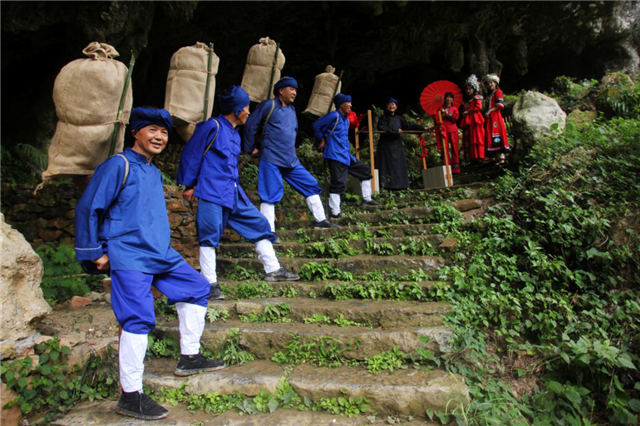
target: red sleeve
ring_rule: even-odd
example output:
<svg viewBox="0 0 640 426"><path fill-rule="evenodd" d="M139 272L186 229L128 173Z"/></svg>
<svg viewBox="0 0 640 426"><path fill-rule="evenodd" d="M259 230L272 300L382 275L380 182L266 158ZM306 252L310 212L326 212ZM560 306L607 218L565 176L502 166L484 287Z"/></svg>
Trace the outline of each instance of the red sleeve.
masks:
<svg viewBox="0 0 640 426"><path fill-rule="evenodd" d="M501 110L505 108L505 105L503 93L499 87L494 95L494 103L495 101L494 107L499 109Z"/></svg>

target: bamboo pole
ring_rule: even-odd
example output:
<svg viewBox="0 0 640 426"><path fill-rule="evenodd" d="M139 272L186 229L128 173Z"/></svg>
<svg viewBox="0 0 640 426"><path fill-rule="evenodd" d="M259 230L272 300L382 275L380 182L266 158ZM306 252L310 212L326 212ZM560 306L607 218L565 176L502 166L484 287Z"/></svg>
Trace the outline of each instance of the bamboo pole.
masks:
<svg viewBox="0 0 640 426"><path fill-rule="evenodd" d="M374 148L372 120L372 111L368 109L368 121L369 135L370 155L371 167L372 183L371 188L372 186L372 192L376 191L375 169L374 158Z"/></svg>
<svg viewBox="0 0 640 426"><path fill-rule="evenodd" d="M445 132L444 128L441 110L439 110L438 115L440 123L441 123L440 128L443 144L444 155L445 161L445 178L449 184L449 186L453 186L452 177L450 172L449 159L449 154L446 131Z"/></svg>
<svg viewBox="0 0 640 426"><path fill-rule="evenodd" d="M214 44L209 42L209 47L210 49L208 53L207 73L206 80L205 95L203 113L203 121L208 120L208 112L209 93L210 89L211 69L211 64L213 53Z"/></svg>
<svg viewBox="0 0 640 426"><path fill-rule="evenodd" d="M132 74L133 69L135 64L135 58L132 51L128 70L120 100L119 107L117 112L116 121L112 135L110 147L108 157L110 157L114 154L115 148L116 143L121 126L122 125L121 120L125 102Z"/></svg>
<svg viewBox="0 0 640 426"><path fill-rule="evenodd" d="M270 80L268 88L267 99L271 99L272 92L272 88L275 71L275 70L277 63L278 56L279 50L279 43L277 43L271 72Z"/></svg>

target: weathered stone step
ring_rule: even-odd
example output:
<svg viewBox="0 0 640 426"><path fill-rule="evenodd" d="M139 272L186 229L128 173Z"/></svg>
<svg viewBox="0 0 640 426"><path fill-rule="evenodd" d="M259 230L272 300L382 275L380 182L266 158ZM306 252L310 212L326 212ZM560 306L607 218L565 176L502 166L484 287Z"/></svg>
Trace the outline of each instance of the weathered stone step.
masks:
<svg viewBox="0 0 640 426"><path fill-rule="evenodd" d="M410 257L406 256L387 256L359 255L340 259L312 258L298 258L278 257L281 266L298 273L304 264L315 262L315 263L326 264L339 270L361 276L373 271L379 271L384 274L395 273L406 274L413 270L421 270L431 278L435 278L436 271L444 265L444 261L441 257L431 256ZM242 258L222 258L217 260L217 269L219 274L224 275L225 271L232 269L236 265L263 275L264 271L263 265L258 259Z"/></svg>
<svg viewBox="0 0 640 426"><path fill-rule="evenodd" d="M341 327L329 325L315 325L296 323L247 323L236 320L228 320L225 322L207 323L201 340L205 346L215 352L219 350L233 328L239 330L240 344L250 352L260 359L270 359L277 352L282 350L290 343L292 334L298 336L304 341L325 337L330 337L338 340L345 345L354 345L351 349L347 348L343 354L346 358L361 360L371 357L379 353L391 350L396 346L401 350L407 353L414 353L416 349L425 347L420 337L426 337L430 339L426 347L436 351L447 353L451 351L450 342L453 333L448 326L435 326L387 329L373 329L362 327ZM156 330L166 333L175 339L179 339L178 321L173 320L156 325ZM356 341L361 341L356 349Z"/></svg>
<svg viewBox="0 0 640 426"><path fill-rule="evenodd" d="M333 250L329 247L324 246L320 248L315 246L312 242L307 243L287 242L283 242L274 246L276 253L280 256L293 254L297 257L302 257L313 255L332 257L344 256L345 250L355 250L363 252L370 250L376 250L375 245L383 245L384 249L372 254L381 255L391 252L391 254L407 254L403 252L409 250L412 244L417 245L414 250L430 250L421 252L424 253L435 252L444 239L442 235L438 234L436 235L384 238L358 239L347 240L349 245L342 245L337 247ZM249 257L246 255L255 255L255 244L249 243L229 243L220 245L220 253L221 257ZM324 254L320 251L324 247ZM408 247L403 249L403 245ZM385 251L385 253L380 253L380 251Z"/></svg>
<svg viewBox="0 0 640 426"><path fill-rule="evenodd" d="M315 314L325 316L334 319L341 315L348 320L364 324L369 324L375 327L380 326L384 328L442 325L442 316L451 311L450 304L435 302L419 302L383 300L379 301L365 300L344 300L340 301L321 299L299 298L269 298L250 300L213 302L209 305L240 315L262 314L268 304L285 304L289 306L291 312L286 316L296 322L302 322Z"/></svg>
<svg viewBox="0 0 640 426"><path fill-rule="evenodd" d="M431 207L410 207L412 208L394 209L346 215L343 217L330 220L339 225L345 225L361 223L376 224L400 224L406 221L413 223L422 221L425 222L431 220L434 209ZM310 228L316 223L312 220L295 220L276 224L276 232L278 232L278 227L289 229Z"/></svg>
<svg viewBox="0 0 640 426"><path fill-rule="evenodd" d="M292 281L271 283L267 283L276 291L290 288L294 288L299 296L307 296L319 297L323 295L326 286L332 284L343 285L348 287L365 284L368 282L327 280L328 281L316 281L312 282L298 281ZM236 281L221 279L219 281L224 290L229 289L232 293L236 291L242 286L249 284L257 284L257 281ZM421 282L395 282L399 286L404 285L404 286L416 284L422 288L425 293L439 281L423 281ZM229 298L228 292L224 292Z"/></svg>
<svg viewBox="0 0 640 426"><path fill-rule="evenodd" d="M387 225L371 226L349 225L326 229L302 228L298 230L293 229L289 230L279 230L275 232L281 241L306 241L307 239L312 242L319 241L325 241L330 238L347 238L356 235L362 238L368 237L371 238L415 236L428 234L432 232L433 224L418 224L402 225L396 224L392 225L388 224Z"/></svg>
<svg viewBox="0 0 640 426"><path fill-rule="evenodd" d="M346 391L349 397L363 396L369 399L369 406L379 414L397 414L424 417L426 409L442 411L469 402L469 395L463 377L440 370L412 369L399 370L372 375L362 368L354 367L321 368L308 365L296 365L292 369L286 379L301 398L306 397L315 402L323 398L331 398L343 396L342 391ZM179 378L173 375L175 360L156 359L147 362L144 381L147 386L155 388L165 387L178 388L183 385L186 392L202 395L211 393L226 394L241 393L253 397L263 390L275 394L277 385L285 376L285 366L266 361L256 361L238 366L233 366L211 373L206 373L185 378Z"/></svg>

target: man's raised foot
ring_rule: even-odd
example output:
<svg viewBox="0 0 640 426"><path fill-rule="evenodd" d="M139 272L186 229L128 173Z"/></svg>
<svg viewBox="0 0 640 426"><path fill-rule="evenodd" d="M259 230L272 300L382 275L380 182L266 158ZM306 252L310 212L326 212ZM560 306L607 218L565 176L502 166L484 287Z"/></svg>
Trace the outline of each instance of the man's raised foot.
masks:
<svg viewBox="0 0 640 426"><path fill-rule="evenodd" d="M221 369L225 367L225 363L223 361L211 360L205 357L201 353L196 355L181 355L175 370L174 369L174 374L181 377L188 376L200 373L213 371Z"/></svg>
<svg viewBox="0 0 640 426"><path fill-rule="evenodd" d="M265 275L264 281L268 282L289 281L296 281L300 279L299 275L298 275L287 270L282 266L279 270L269 273Z"/></svg>
<svg viewBox="0 0 640 426"><path fill-rule="evenodd" d="M326 219L322 221L316 221L314 225L315 230L316 229L322 229L335 228L339 227L339 225L332 223Z"/></svg>

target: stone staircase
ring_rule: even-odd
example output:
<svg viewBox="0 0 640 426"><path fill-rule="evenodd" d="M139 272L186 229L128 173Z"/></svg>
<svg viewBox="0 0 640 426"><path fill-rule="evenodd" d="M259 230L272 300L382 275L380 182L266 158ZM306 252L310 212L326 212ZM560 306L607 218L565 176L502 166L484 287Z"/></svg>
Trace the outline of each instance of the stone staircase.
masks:
<svg viewBox="0 0 640 426"><path fill-rule="evenodd" d="M438 191L410 190L405 197L380 197L383 206L365 209L345 203L344 217L334 221L341 227L329 229L313 229L303 203L278 208L286 211L289 219L280 216L276 233L282 243L274 246L282 266L301 274L302 279L296 282L266 283L260 280L265 271L255 255L254 245L234 238L235 242L222 241L218 257L218 276L228 300L210 302L210 311L225 312L224 320L208 321L202 339L204 348L217 354L231 338L237 347L251 354L253 360L241 365L232 365L220 371L182 378L172 375L176 360L159 358L148 360L144 377L147 388L181 389L191 394L244 395L254 397L264 391L275 394L279 383L285 380L301 398L313 402L328 398L365 397L376 416L366 415L351 418L321 411L281 409L249 416L228 411L216 417L200 412L191 415L182 405L170 408L170 417L153 424L250 425L350 425L383 424L436 425L426 419L426 410L446 411L469 402L469 392L462 377L445 371L437 362L425 365L405 359L404 367L390 371L368 372L367 365L377 355L397 350L412 356L425 351L437 355L451 352L452 332L442 319L451 309L451 305L429 301L426 291L434 285L439 269L447 263L444 236L434 233L434 208L425 206L428 197L457 193L455 207L462 211L474 210L483 205L475 197L480 184ZM114 415L115 401L83 404L54 424L67 426L85 424L143 424ZM157 336L179 337L177 320L158 318ZM275 310L281 314L269 316Z"/></svg>

